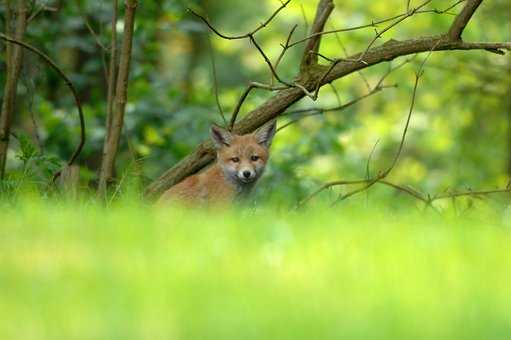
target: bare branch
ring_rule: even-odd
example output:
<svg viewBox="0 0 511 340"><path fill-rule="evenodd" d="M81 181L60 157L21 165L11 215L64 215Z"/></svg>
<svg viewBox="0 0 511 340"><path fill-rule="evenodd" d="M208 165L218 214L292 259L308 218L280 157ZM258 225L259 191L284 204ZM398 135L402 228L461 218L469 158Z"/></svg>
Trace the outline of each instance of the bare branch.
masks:
<svg viewBox="0 0 511 340"><path fill-rule="evenodd" d="M407 9L406 12L387 18L375 21L365 24L346 28L336 29L325 31L317 32L310 35L306 37L291 43L288 47L292 47L299 44L307 41L318 36L354 31L369 28L377 29L378 25L386 23L407 16L411 13L410 9ZM446 8L442 10L438 9L415 9L414 14L426 14L430 13L435 14L450 14L449 11L456 7L467 0L458 0L458 1Z"/></svg>
<svg viewBox="0 0 511 340"><path fill-rule="evenodd" d="M219 113L225 126L227 126L227 121L225 117L223 109L220 102L219 95L219 89L217 73L215 54L214 48L210 38L208 34L208 43L210 50L210 56L211 62L212 74L214 89L215 100L217 107Z"/></svg>
<svg viewBox="0 0 511 340"><path fill-rule="evenodd" d="M365 53L364 62L357 61L363 53L351 56L348 60L340 61L322 81L322 85L326 84L334 80L361 69L386 61L390 61L398 57L417 53L430 51L435 46L435 51L462 50L485 50L495 52L503 53L502 50L511 50L511 42L474 42L450 41L443 36L433 36L401 41L391 40L380 46L371 49Z"/></svg>
<svg viewBox="0 0 511 340"><path fill-rule="evenodd" d="M85 26L95 41L97 46L99 46L103 53L107 51L108 50L106 46L101 42L101 39L97 32L94 29L90 23L89 20L81 7L81 3L77 0L76 3L77 6Z"/></svg>
<svg viewBox="0 0 511 340"><path fill-rule="evenodd" d="M299 207L308 202L322 191L335 185L341 185L342 184L333 184L331 183L354 184L364 183L363 186L338 197L333 203L333 205L339 202L347 199L370 188L375 184L385 179L395 167L401 155L403 149L412 115L415 105L416 98L419 81L423 74L424 65L435 48L432 49L421 64L415 76L415 81L412 94L412 98L404 129L403 130L399 146L389 167L385 171L381 171L373 178L355 181L340 181L328 183L320 188L300 202L299 201L298 207ZM368 168L367 164L366 168Z"/></svg>
<svg viewBox="0 0 511 340"><path fill-rule="evenodd" d="M286 40L285 45L280 45L282 46L282 50L280 54L276 60L274 66L274 67L276 71L278 67L285 54L289 48L290 41L295 31L298 26L299 25L295 24L290 31ZM272 75L271 81L272 79L272 83L271 83L273 86L273 82L274 78Z"/></svg>
<svg viewBox="0 0 511 340"><path fill-rule="evenodd" d="M466 26L483 0L468 0L465 6L458 16L455 19L450 29L449 30L448 35L451 40L461 40L461 36Z"/></svg>
<svg viewBox="0 0 511 340"><path fill-rule="evenodd" d="M277 131L280 131L296 123L305 118L313 116L321 115L327 112L339 112L344 110L356 104L365 99L382 91L383 89L391 87L396 87L395 85L391 86L385 86L381 85L374 88L369 92L346 103L335 107L329 108L314 108L299 110L291 111L284 114L281 116L286 116L292 114L301 114L301 115L280 126Z"/></svg>
<svg viewBox="0 0 511 340"><path fill-rule="evenodd" d="M236 122L238 115L242 105L248 96L251 91L256 88L272 91L282 90L288 87L277 87L269 85L267 85L255 82L251 82L245 90L239 100L232 114L229 126L229 130L232 131Z"/></svg>
<svg viewBox="0 0 511 340"><path fill-rule="evenodd" d="M326 112L337 112L342 111L354 105L363 100L380 92L385 89L389 88L393 88L397 87L397 84L385 85L384 84L385 79L393 72L401 68L415 58L413 57L407 59L401 63L394 67L389 67L389 69L378 81L376 85L372 87L368 83L369 90L367 93L348 102L342 105L338 97L339 105L334 107L320 108L322 107L316 107L287 111L281 115L284 116L297 115L301 115L300 116L279 127L278 131L279 131L289 126L294 124L302 119L307 117L320 115ZM332 86L334 90L336 88Z"/></svg>
<svg viewBox="0 0 511 340"><path fill-rule="evenodd" d="M371 48L378 39L382 37L383 34L399 24L400 23L408 18L413 16L416 12L420 10L433 0L427 0L420 5L407 13L380 31L377 31L375 36L370 42L366 48L365 51L360 54L357 59L352 60L355 62L359 62L365 64L364 58L366 54ZM322 75L317 84L313 95L313 99L316 99L318 97L320 88L324 81L336 66L339 63L345 61L350 61L345 59L338 59L333 61L326 71Z"/></svg>
<svg viewBox="0 0 511 340"><path fill-rule="evenodd" d="M36 48L26 43L16 39L9 37L2 33L0 33L0 39L16 44L34 53L40 57L55 71L59 74L64 81L67 87L69 88L73 95L78 111L80 123L80 139L79 143L68 162L69 167L74 163L81 152L85 143L85 122L84 115L80 100L77 92L73 84L61 68L49 57L44 53ZM54 179L60 175L58 172L54 177Z"/></svg>
<svg viewBox="0 0 511 340"><path fill-rule="evenodd" d="M266 85L258 83L252 82L243 93L237 104L231 117L229 128L232 130L242 105L246 99L251 90L255 88L263 88L273 90L274 88L273 83L273 79L275 79L286 87L283 88L295 87L295 85L283 80L278 74L276 70L278 65L283 57L288 48L289 43L296 26L290 31L286 44L283 49L276 62L276 66L274 67L270 60L255 38L255 34L268 25L277 15L277 14L289 4L291 0L286 1L281 3L281 6L276 10L271 15L267 20L251 31L245 34L237 35L225 35L215 28L205 17L190 9L188 9L191 13L201 19L208 27L211 31L221 38L229 40L233 40L248 39L258 51L263 58L271 73L272 77L272 81L270 85ZM224 121L225 122L224 114L222 114Z"/></svg>
<svg viewBox="0 0 511 340"><path fill-rule="evenodd" d="M293 87L294 85L287 82L282 79L277 73L271 62L255 39L254 35L249 35L249 39L259 52L268 66L274 78L280 83L289 87Z"/></svg>
<svg viewBox="0 0 511 340"><path fill-rule="evenodd" d="M462 191L456 191L445 194L438 194L434 196L422 193L407 186L394 183L384 179L380 179L374 183L377 184L381 184L393 188L398 191L402 192L424 203L426 207L433 207L433 203L438 200L453 199L464 197L482 197L497 194L511 193L511 188L507 188L490 190L472 191L474 190ZM334 181L325 184L299 203L297 207L302 207L322 192L332 187L341 186L367 184L355 191L358 192L365 190L370 182L371 184L372 179L368 179L366 180L342 181Z"/></svg>
<svg viewBox="0 0 511 340"><path fill-rule="evenodd" d="M191 13L201 19L209 28L212 31L221 38L229 40L236 40L248 38L254 35L259 31L265 27L276 17L278 13L288 5L292 0L287 0L275 11L272 14L267 20L248 33L239 35L229 35L223 34L216 29L205 17L201 15L189 8L188 9Z"/></svg>
<svg viewBox="0 0 511 340"><path fill-rule="evenodd" d="M334 8L333 0L320 0L317 7L316 12L316 16L313 22L311 29L311 34L314 34L323 31L325 24ZM313 54L310 54L310 52L318 52L321 38L321 35L316 35L308 40L302 59L301 66L302 69L312 64L317 63L317 56Z"/></svg>
<svg viewBox="0 0 511 340"><path fill-rule="evenodd" d="M434 196L429 199L429 201L430 205L433 201L452 198L467 197L477 197L494 194L508 193L511 192L511 188L506 188L502 189L486 190L476 191L470 190L463 192L459 192L455 191L450 193L445 194L441 194Z"/></svg>
<svg viewBox="0 0 511 340"><path fill-rule="evenodd" d="M55 12L58 11L58 8L54 7L50 7L43 3L31 14L27 20L27 23L29 23L35 19L38 15L45 11L51 12Z"/></svg>

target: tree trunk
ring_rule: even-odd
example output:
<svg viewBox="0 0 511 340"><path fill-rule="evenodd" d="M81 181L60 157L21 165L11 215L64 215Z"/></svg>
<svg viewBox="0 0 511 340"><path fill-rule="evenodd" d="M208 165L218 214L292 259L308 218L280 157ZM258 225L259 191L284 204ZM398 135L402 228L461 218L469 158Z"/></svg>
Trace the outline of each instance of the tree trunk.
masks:
<svg viewBox="0 0 511 340"><path fill-rule="evenodd" d="M17 85L23 61L23 50L21 46L15 45L10 43L6 43L6 80L2 108L0 116L0 179L3 179L5 175L6 160L9 143L12 118L16 100L17 89ZM16 23L14 33L15 38L21 40L26 30L27 22L27 10L24 0L17 0ZM13 31L11 27L12 11L10 0L6 1L6 31L7 35L12 36Z"/></svg>
<svg viewBox="0 0 511 340"><path fill-rule="evenodd" d="M102 162L100 172L98 193L105 194L108 185L112 180L118 148L123 126L125 110L127 99L128 82L132 49L133 38L135 17L137 4L137 0L126 0L125 6L126 10L124 20L124 34L120 53L120 57L116 87L115 96L115 101L110 124L109 129L106 133Z"/></svg>

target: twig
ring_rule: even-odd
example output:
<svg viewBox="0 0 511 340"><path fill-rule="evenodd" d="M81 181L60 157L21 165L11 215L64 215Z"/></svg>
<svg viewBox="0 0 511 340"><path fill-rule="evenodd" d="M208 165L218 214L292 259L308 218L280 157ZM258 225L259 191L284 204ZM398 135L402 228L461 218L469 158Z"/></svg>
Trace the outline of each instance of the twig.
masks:
<svg viewBox="0 0 511 340"><path fill-rule="evenodd" d="M325 25L328 19L334 8L334 4L332 0L320 0L317 6L315 18L312 24L311 29L311 34L323 31ZM318 52L322 36L318 35L307 40L307 44L306 44L300 65L302 72L308 67L313 64L317 63L317 56L309 52Z"/></svg>
<svg viewBox="0 0 511 340"><path fill-rule="evenodd" d="M259 31L265 27L276 17L278 13L288 5L292 0L288 0L281 4L281 6L276 10L275 10L269 18L254 29L248 33L243 34L239 35L228 35L220 33L205 17L201 15L189 8L187 10L196 16L204 22L209 28L212 31L221 38L229 40L236 40L248 38L254 35Z"/></svg>
<svg viewBox="0 0 511 340"><path fill-rule="evenodd" d="M283 80L277 73L271 62L264 52L261 47L257 42L254 36L255 35L249 35L249 39L259 52L268 66L274 78L280 83L289 87L293 87L293 84L290 83Z"/></svg>
<svg viewBox="0 0 511 340"><path fill-rule="evenodd" d="M359 56L356 60L337 59L333 61L326 71L322 75L318 82L317 82L313 97L313 99L318 98L320 88L324 81L332 71L339 62L345 61L349 61L358 63L367 64L364 60L365 56L374 44L384 33L388 31L402 22L406 19L413 16L422 8L429 4L433 0L427 0L415 8L399 18L391 24L386 27L380 31L376 31L376 35L370 42L365 49Z"/></svg>
<svg viewBox="0 0 511 340"><path fill-rule="evenodd" d="M208 42L210 50L211 64L214 89L214 91L215 99L218 111L223 121L224 126L227 126L227 121L225 117L224 112L220 103L219 94L219 89L217 73L215 56L214 51L213 45L209 36L208 37Z"/></svg>
<svg viewBox="0 0 511 340"><path fill-rule="evenodd" d="M87 14L83 14L83 10L81 7L80 1L78 0L76 2L77 6L84 24L91 35L94 39L96 43L101 49L104 52L108 51L108 48L101 42L101 38L100 37L93 28L90 23L86 15Z"/></svg>
<svg viewBox="0 0 511 340"><path fill-rule="evenodd" d="M231 119L229 125L229 130L232 131L236 122L241 107L251 91L256 88L263 89L271 91L275 91L283 89L287 87L277 87L269 85L259 83L255 82L251 82L242 94L231 116Z"/></svg>
<svg viewBox="0 0 511 340"><path fill-rule="evenodd" d="M391 172L395 167L401 155L409 128L412 115L414 110L417 92L419 81L423 74L423 70L426 62L429 58L434 49L433 47L429 52L425 59L424 59L415 75L415 80L412 94L412 98L407 117L398 148L390 165L385 171L381 171L373 178L356 181L341 181L328 183L298 203L298 208L309 202L314 197L324 190L336 185L357 184L363 183L363 186L343 195L339 195L337 199L331 204L334 205L355 195L368 189L377 183L384 180Z"/></svg>
<svg viewBox="0 0 511 340"><path fill-rule="evenodd" d="M298 26L299 25L295 24L290 31L286 40L285 45L281 45L282 49L281 53L280 53L275 62L274 67L276 71L278 67L285 54L289 48L290 41L295 31ZM274 78L272 73L271 83L273 86L273 82Z"/></svg>
<svg viewBox="0 0 511 340"><path fill-rule="evenodd" d="M27 23L29 23L32 21L40 14L44 11L54 12L58 11L58 8L54 7L49 7L44 3L40 5L39 8L32 13L27 20Z"/></svg>
<svg viewBox="0 0 511 340"><path fill-rule="evenodd" d="M372 21L371 23L345 28L318 32L311 34L304 38L296 41L292 42L289 47L292 47L299 44L303 43L315 37L337 33L349 32L368 28L375 28L379 25L398 19L408 15L411 12L408 8L407 11L403 13L387 18L376 21ZM458 0L457 2L442 10L435 9L427 10L417 10L414 14L426 14L428 13L439 14L439 15L448 13L452 9L467 0Z"/></svg>

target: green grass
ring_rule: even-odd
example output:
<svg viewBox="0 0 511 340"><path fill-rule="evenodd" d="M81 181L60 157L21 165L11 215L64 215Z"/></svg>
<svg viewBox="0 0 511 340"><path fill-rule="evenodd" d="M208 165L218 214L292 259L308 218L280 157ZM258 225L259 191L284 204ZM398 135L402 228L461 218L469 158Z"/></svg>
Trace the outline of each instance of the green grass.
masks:
<svg viewBox="0 0 511 340"><path fill-rule="evenodd" d="M481 214L461 219L430 214L397 212L382 208L369 210L348 206L334 210L320 209L299 213L277 212L264 208L257 212L221 213L160 211L127 202L107 209L90 204L41 203L28 200L15 205L0 205L0 339L123 339L440 339L508 339L511 332L511 230L501 224L499 218Z"/></svg>

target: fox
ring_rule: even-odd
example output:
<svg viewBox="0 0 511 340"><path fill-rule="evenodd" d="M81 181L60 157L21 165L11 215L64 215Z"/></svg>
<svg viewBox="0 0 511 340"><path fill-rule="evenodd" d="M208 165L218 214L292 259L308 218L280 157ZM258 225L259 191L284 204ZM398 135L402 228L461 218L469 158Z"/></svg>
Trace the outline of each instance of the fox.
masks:
<svg viewBox="0 0 511 340"><path fill-rule="evenodd" d="M210 129L210 136L216 149L216 161L204 171L186 178L163 193L158 201L159 205L177 201L186 204L196 204L219 205L232 203L237 200L241 201L249 196L257 182L263 174L269 159L269 152L276 130L276 120L271 120L253 133L238 135L216 125L212 125Z"/></svg>

